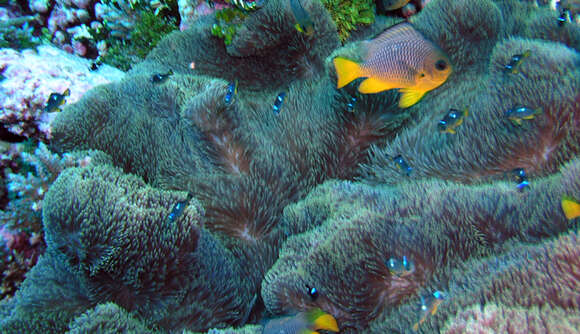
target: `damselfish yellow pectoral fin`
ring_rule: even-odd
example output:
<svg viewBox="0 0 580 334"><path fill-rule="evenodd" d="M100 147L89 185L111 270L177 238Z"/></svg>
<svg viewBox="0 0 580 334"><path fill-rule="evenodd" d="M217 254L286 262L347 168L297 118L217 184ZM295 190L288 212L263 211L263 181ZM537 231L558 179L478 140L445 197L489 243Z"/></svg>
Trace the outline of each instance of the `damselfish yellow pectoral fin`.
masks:
<svg viewBox="0 0 580 334"><path fill-rule="evenodd" d="M454 129L450 128L448 128L447 131L448 132L452 134L456 134L456 131Z"/></svg>
<svg viewBox="0 0 580 334"><path fill-rule="evenodd" d="M407 108L415 104L424 96L426 92L425 91L415 90L406 88L404 89L400 89L399 92L402 93L401 97L399 101L399 107L403 108Z"/></svg>
<svg viewBox="0 0 580 334"><path fill-rule="evenodd" d="M296 30L302 33L304 33L304 30L302 28L299 23L296 23L294 27L295 27Z"/></svg>
<svg viewBox="0 0 580 334"><path fill-rule="evenodd" d="M316 330L320 330L320 329L334 332L338 332L339 330L336 319L331 315L329 314L324 314L315 319L314 324L314 329Z"/></svg>
<svg viewBox="0 0 580 334"><path fill-rule="evenodd" d="M365 80L359 85L358 90L360 93L367 94L376 93L391 89L395 88L394 87L388 83L375 78L368 78Z"/></svg>
<svg viewBox="0 0 580 334"><path fill-rule="evenodd" d="M571 197L565 195L562 199L561 204L562 208L567 219L573 219L579 217L580 217L580 204L576 200Z"/></svg>
<svg viewBox="0 0 580 334"><path fill-rule="evenodd" d="M319 332L310 330L308 329L302 329L304 330L300 330L298 334L320 334Z"/></svg>
<svg viewBox="0 0 580 334"><path fill-rule="evenodd" d="M534 119L535 117L535 115L534 114L527 116L523 117L523 119L530 120L530 119Z"/></svg>
<svg viewBox="0 0 580 334"><path fill-rule="evenodd" d="M337 81L337 88L341 88L345 86L349 83L358 78L362 76L360 66L355 62L351 60L339 57L335 57L333 61L337 75L338 80Z"/></svg>

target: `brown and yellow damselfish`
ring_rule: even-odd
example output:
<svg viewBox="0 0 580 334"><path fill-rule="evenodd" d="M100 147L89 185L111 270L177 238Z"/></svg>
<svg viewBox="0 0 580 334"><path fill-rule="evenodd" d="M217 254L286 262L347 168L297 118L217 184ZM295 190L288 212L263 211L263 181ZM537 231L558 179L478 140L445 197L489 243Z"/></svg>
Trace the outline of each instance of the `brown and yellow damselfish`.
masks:
<svg viewBox="0 0 580 334"><path fill-rule="evenodd" d="M399 89L402 94L399 103L399 107L406 108L418 102L427 92L436 88L443 84L452 72L452 67L446 55L436 46L425 38L409 23L405 22L391 27L374 39L366 42L367 52L364 62L360 64L345 58L337 57L333 60L338 77L337 88L343 87L355 79L362 77L367 77L358 87L359 92L367 94L380 92L392 89Z"/></svg>

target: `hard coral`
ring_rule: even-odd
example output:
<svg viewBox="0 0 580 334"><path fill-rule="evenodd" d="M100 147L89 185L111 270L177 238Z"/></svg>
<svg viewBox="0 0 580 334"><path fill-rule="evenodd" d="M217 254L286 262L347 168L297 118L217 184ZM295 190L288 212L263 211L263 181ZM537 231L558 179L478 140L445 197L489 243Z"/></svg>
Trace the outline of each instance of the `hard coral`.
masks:
<svg viewBox="0 0 580 334"><path fill-rule="evenodd" d="M465 334L486 333L492 332L497 333L529 333L533 332L540 333L554 332L555 333L570 334L577 333L578 328L580 328L580 314L576 312L566 312L560 309L555 309L549 306L525 308L519 307L510 307L490 303L482 307L481 305L475 305L459 312L457 316L446 324L442 332L448 334L457 334L461 333Z"/></svg>
<svg viewBox="0 0 580 334"><path fill-rule="evenodd" d="M2 107L0 114L0 119L8 130L18 135L47 141L51 136L51 129L50 124L56 113L47 113L43 110L50 93L62 93L69 87L72 94L66 99L68 103L76 102L86 91L95 86L121 78L122 72L108 67L101 68L98 72L89 72L89 61L69 55L53 47L41 46L37 52L26 50L21 53L10 49L0 49L0 72L7 78L0 83L0 103Z"/></svg>
<svg viewBox="0 0 580 334"><path fill-rule="evenodd" d="M75 167L86 166L92 163L102 163L107 162L109 158L100 152L77 152L73 154L67 153L62 156L50 152L44 144L40 143L33 154L25 152L20 153L22 172L12 172L6 174L8 191L11 199L6 208L0 211L0 223L12 230L38 233L42 232L41 210L44 197L49 188L63 170L69 167ZM31 169L35 172L25 172Z"/></svg>

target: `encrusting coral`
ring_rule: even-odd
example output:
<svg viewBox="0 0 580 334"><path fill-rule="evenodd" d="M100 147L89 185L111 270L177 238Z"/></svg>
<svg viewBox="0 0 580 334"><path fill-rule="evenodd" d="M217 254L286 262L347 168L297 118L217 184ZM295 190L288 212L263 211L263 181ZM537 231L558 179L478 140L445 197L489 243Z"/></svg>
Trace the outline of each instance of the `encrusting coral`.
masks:
<svg viewBox="0 0 580 334"><path fill-rule="evenodd" d="M433 0L411 22L449 56L455 68L448 81L407 110L397 108L397 91L362 96L349 85L338 92L331 58L340 55L358 60L362 43L354 42L341 48L336 26L319 0L300 1L314 21L314 35L299 33L286 1L267 1L261 9L249 13L229 45L211 34L213 17L200 18L188 31L170 33L140 64L136 64L123 81L91 89L77 104L66 106L53 122L51 148L59 152L96 149L111 155L111 164L66 169L48 192L42 209L48 248L13 300L0 305L2 331L63 332L69 323L97 305L112 302L154 331L204 331L259 322L262 318L319 307L334 316L344 334L371 328L408 331L419 316L413 305L418 296L442 289L463 308L480 302L452 285L466 269L464 261L489 262L525 243L539 243L570 229L558 206L562 195L580 194L578 150L578 53L574 44L580 31L576 26L564 26L561 34L548 33L557 27L555 13L517 1ZM470 114L455 135L437 133L436 123L448 109L468 107ZM517 127L503 118L503 112L517 102L543 108L543 113ZM530 186L522 192L511 183L489 179L517 166L531 171ZM384 261L405 256L415 263L405 276L392 273ZM541 24L520 29L504 23L524 12ZM516 75L503 70L513 55L531 49ZM413 169L410 177L396 173L392 156L403 154ZM444 309L420 325L421 330L439 328L450 315ZM167 220L174 206L191 199L177 220ZM163 83L154 81L152 75L174 72ZM286 95L277 113L272 106L282 91ZM238 87L231 101L224 99L233 83ZM478 275L471 290L487 285ZM36 288L47 281L52 283L39 294ZM367 183L354 183L356 176Z"/></svg>

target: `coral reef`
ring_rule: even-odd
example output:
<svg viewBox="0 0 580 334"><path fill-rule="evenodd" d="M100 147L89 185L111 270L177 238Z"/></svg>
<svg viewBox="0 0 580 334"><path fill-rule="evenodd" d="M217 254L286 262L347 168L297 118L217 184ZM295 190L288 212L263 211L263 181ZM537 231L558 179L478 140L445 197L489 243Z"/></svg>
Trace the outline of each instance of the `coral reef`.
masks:
<svg viewBox="0 0 580 334"><path fill-rule="evenodd" d="M39 46L37 51L27 50L20 52L10 49L0 49L0 70L5 78L0 84L0 104L2 108L0 112L0 120L9 131L20 136L47 141L51 136L50 122L54 119L55 113L48 113L43 110L50 94L54 92L62 93L69 87L72 94L67 98L67 103L76 102L86 91L95 86L122 78L123 73L118 70L108 66L101 67L98 71L94 72L89 71L90 61L72 56L53 47L45 46Z"/></svg>
<svg viewBox="0 0 580 334"><path fill-rule="evenodd" d="M555 332L565 334L577 333L578 328L580 328L580 314L571 315L561 310L554 309L549 306L525 308L519 307L508 307L501 305L496 305L491 303L485 305L482 310L482 305L476 305L460 312L455 319L445 326L442 332L448 334L463 333L467 334L474 333L487 333L491 332L498 333L532 333L530 332L542 333Z"/></svg>
<svg viewBox="0 0 580 334"><path fill-rule="evenodd" d="M0 224L13 230L22 230L27 232L42 233L41 213L43 198L51 185L65 168L84 166L94 162L100 163L107 162L109 158L100 152L75 152L74 154L66 153L62 157L49 151L41 142L33 154L25 152L20 153L22 173L7 173L6 177L9 194L11 199L6 208L0 212ZM25 172L32 168L35 172Z"/></svg>
<svg viewBox="0 0 580 334"><path fill-rule="evenodd" d="M0 272L2 279L2 293L0 299L13 296L28 271L34 266L46 247L43 237L43 227L41 219L41 214L43 199L50 186L65 168L72 167L86 166L91 163L103 163L108 162L109 158L99 151L66 153L62 157L49 151L45 145L40 143L33 154L25 151L18 153L18 160L13 162L16 166L11 166L12 172L3 171L6 175L9 200L8 204L0 212L0 243L6 243L7 258L2 262L8 268Z"/></svg>
<svg viewBox="0 0 580 334"><path fill-rule="evenodd" d="M39 256L43 253L46 248L41 234L29 234L25 232L14 233L13 231L8 231L4 226L0 230L0 252L2 255L0 259L0 278L2 283L0 287L0 300L13 297L16 292L25 278L28 271L37 263Z"/></svg>
<svg viewBox="0 0 580 334"><path fill-rule="evenodd" d="M313 35L297 32L293 15L286 1L267 1L261 9L247 13L228 46L211 32L214 16L201 17L186 30L172 32L119 82L97 86L54 118L50 148L60 153L98 149L111 157L108 163L65 169L49 189L43 201L43 224L48 249L29 273L15 297L0 304L0 329L4 332L60 332L78 328L144 326L154 331L260 332L259 321L318 307L336 317L341 332L408 332L421 317L416 302L438 290L446 294L436 313L417 324L421 331L435 332L447 324L467 318L459 313L489 302L508 311L548 309L550 319L563 319L569 327L576 326L577 294L570 287L577 283L578 236L560 210L560 197L580 193L580 161L578 157L579 55L580 28L571 24L559 27L556 12L521 0L433 0L411 20L418 30L449 54L454 70L447 82L409 109L398 109L396 90L361 96L351 85L337 91L332 60L337 54L357 61L364 53L362 41L399 18L382 18L363 30L350 34L352 42L342 47L336 24L319 0L302 0L302 6L314 20ZM469 105L470 114L454 135L437 133L436 124L449 108L461 109ZM517 126L503 118L503 111L519 103L542 109L542 114ZM530 186L522 191L503 179L505 171L517 167L528 170ZM414 263L408 273L397 274L388 269L386 260L405 256ZM529 49L532 54L519 65L519 74L503 71L513 56ZM409 177L396 172L392 157L402 154L414 170ZM231 101L224 100L231 82L238 88ZM286 97L276 113L272 106L281 92ZM172 75L160 83L151 78L171 71ZM100 313L111 314L111 321L100 320ZM549 282L572 282L552 288Z"/></svg>

